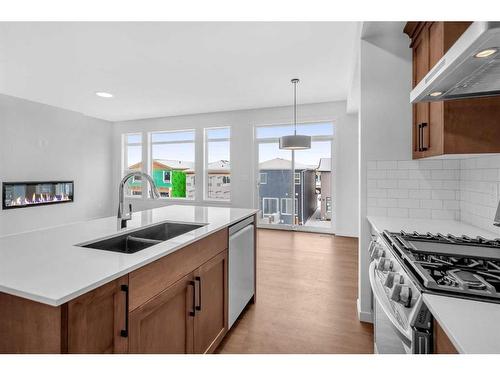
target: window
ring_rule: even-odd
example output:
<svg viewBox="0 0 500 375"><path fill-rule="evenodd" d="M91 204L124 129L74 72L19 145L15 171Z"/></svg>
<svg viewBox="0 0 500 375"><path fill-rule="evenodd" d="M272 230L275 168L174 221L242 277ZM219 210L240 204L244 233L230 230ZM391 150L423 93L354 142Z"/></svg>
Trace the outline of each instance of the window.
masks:
<svg viewBox="0 0 500 375"><path fill-rule="evenodd" d="M163 171L163 182L167 184L170 184L171 182L171 172L169 171Z"/></svg>
<svg viewBox="0 0 500 375"><path fill-rule="evenodd" d="M267 184L267 173L260 173L259 176L260 184Z"/></svg>
<svg viewBox="0 0 500 375"><path fill-rule="evenodd" d="M122 136L123 142L123 155L122 176L132 171L142 171L142 135L139 133L134 133L132 134L125 134ZM140 178L136 176L128 181L125 191L125 196L142 196L142 182Z"/></svg>
<svg viewBox="0 0 500 375"><path fill-rule="evenodd" d="M195 188L194 184L195 168L195 130L183 130L181 131L176 131L154 132L150 133L151 151L151 174L156 184L162 198L191 199L195 199Z"/></svg>
<svg viewBox="0 0 500 375"><path fill-rule="evenodd" d="M263 215L270 215L278 213L278 206L279 202L278 198L264 198L263 197L262 202Z"/></svg>
<svg viewBox="0 0 500 375"><path fill-rule="evenodd" d="M206 128L204 137L205 141L205 199L212 200L229 201L231 196L230 175L231 171L230 166L230 127L219 127L217 128Z"/></svg>
<svg viewBox="0 0 500 375"><path fill-rule="evenodd" d="M292 199L290 198L281 198L281 213L284 215L291 215L292 207ZM295 198L295 213L297 216L298 212L298 200L299 199Z"/></svg>
<svg viewBox="0 0 500 375"><path fill-rule="evenodd" d="M295 183L296 185L300 185L301 181L301 174L299 173L294 173L294 177Z"/></svg>

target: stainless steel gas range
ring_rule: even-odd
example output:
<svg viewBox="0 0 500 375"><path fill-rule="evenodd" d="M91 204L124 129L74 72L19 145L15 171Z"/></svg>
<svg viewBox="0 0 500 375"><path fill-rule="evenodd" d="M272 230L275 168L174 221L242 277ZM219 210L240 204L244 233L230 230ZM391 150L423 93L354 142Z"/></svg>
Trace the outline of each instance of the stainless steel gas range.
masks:
<svg viewBox="0 0 500 375"><path fill-rule="evenodd" d="M374 237L369 250L372 261L369 268L373 299L375 342L375 351L379 353L432 353L432 317L422 300L422 293L431 293L500 303L500 239L489 240L481 237L472 238L465 236L444 235L439 233L395 232L384 231L381 236Z"/></svg>

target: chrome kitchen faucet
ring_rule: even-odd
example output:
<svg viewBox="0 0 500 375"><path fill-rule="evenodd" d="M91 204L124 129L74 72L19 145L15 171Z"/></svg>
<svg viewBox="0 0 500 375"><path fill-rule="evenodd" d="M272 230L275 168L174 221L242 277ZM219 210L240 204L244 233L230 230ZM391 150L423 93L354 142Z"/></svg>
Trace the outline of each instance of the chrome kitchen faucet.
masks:
<svg viewBox="0 0 500 375"><path fill-rule="evenodd" d="M124 211L124 188L127 181L132 177L144 177L148 181L150 190L150 194L153 199L159 199L160 195L157 188L155 183L151 176L143 172L138 171L134 171L125 175L121 181L119 185L119 201L118 212L117 216L119 228L126 228L128 220L131 220L132 216L132 204L129 204L129 210L126 214Z"/></svg>

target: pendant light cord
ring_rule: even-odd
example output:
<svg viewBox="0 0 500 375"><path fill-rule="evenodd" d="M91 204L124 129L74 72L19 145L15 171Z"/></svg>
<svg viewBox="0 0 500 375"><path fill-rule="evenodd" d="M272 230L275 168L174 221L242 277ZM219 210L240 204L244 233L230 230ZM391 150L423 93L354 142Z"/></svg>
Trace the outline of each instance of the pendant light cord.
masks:
<svg viewBox="0 0 500 375"><path fill-rule="evenodd" d="M300 81L297 79L292 79L292 83L294 84L294 135L298 134L297 133L297 92L297 83Z"/></svg>

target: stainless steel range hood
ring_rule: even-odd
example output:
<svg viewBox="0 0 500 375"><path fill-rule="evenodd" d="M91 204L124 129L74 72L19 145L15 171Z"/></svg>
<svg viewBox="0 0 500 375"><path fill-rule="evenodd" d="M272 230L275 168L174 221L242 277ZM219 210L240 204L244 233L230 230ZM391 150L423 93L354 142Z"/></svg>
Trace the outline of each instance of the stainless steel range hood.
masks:
<svg viewBox="0 0 500 375"><path fill-rule="evenodd" d="M411 103L447 100L488 96L500 95L500 22L473 22L470 26L411 92L410 97Z"/></svg>

